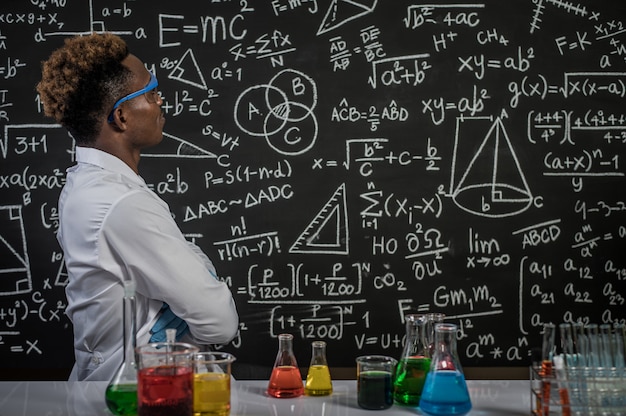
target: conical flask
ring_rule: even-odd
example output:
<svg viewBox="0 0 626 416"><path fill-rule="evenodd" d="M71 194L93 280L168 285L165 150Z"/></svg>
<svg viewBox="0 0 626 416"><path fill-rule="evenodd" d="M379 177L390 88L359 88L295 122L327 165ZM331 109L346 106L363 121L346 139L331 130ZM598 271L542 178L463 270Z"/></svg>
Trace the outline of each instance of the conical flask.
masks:
<svg viewBox="0 0 626 416"><path fill-rule="evenodd" d="M326 343L323 341L314 341L312 344L312 356L307 375L304 391L305 394L309 396L323 396L332 394L332 383L329 369L326 358Z"/></svg>
<svg viewBox="0 0 626 416"><path fill-rule="evenodd" d="M427 415L438 416L449 415L458 416L468 414L472 407L468 389L457 352L456 339L457 326L453 324L441 323L435 325L435 348L432 358L430 371L427 375L419 405L421 412Z"/></svg>
<svg viewBox="0 0 626 416"><path fill-rule="evenodd" d="M407 405L418 406L426 377L431 365L430 355L426 338L426 327L428 320L427 315L417 314L410 314L405 316L406 337L402 354L396 368L394 383L394 398L396 402Z"/></svg>
<svg viewBox="0 0 626 416"><path fill-rule="evenodd" d="M278 334L279 346L278 351L268 386L267 393L271 396L279 398L291 398L301 396L304 391L303 383L301 375L293 350L293 336L290 334Z"/></svg>
<svg viewBox="0 0 626 416"><path fill-rule="evenodd" d="M135 281L124 281L123 316L123 361L112 379L108 385L105 392L105 400L108 408L114 415L123 416L137 415L137 373L134 354L136 343L136 320L135 297Z"/></svg>

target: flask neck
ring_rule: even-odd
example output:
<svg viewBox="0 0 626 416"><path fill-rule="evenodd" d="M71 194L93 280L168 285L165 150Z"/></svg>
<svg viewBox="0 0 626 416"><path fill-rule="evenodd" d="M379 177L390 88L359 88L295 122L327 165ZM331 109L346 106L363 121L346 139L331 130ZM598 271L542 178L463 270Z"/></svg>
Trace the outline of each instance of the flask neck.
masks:
<svg viewBox="0 0 626 416"><path fill-rule="evenodd" d="M456 335L455 333L449 332L437 331L435 334L435 338L436 350L439 352L443 352L456 353L457 346Z"/></svg>
<svg viewBox="0 0 626 416"><path fill-rule="evenodd" d="M426 335L425 331L426 327L426 317L422 315L407 315L405 327L406 333L405 345L403 349L403 358L407 358L413 356L429 356L426 341Z"/></svg>
<svg viewBox="0 0 626 416"><path fill-rule="evenodd" d="M125 362L134 366L135 362L136 334L136 303L134 294L125 294L123 302L123 353Z"/></svg>
<svg viewBox="0 0 626 416"><path fill-rule="evenodd" d="M278 352L276 358L274 367L285 366L290 366L297 367L297 362L295 356L293 352L293 336L289 334L281 334L278 336L279 342Z"/></svg>
<svg viewBox="0 0 626 416"><path fill-rule="evenodd" d="M316 341L312 343L312 354L311 365L327 365L326 356L326 343L322 341Z"/></svg>
<svg viewBox="0 0 626 416"><path fill-rule="evenodd" d="M435 329L435 348L433 353L431 370L455 370L462 373L462 370L459 358L457 352L456 325L452 324L438 324Z"/></svg>
<svg viewBox="0 0 626 416"><path fill-rule="evenodd" d="M293 346L292 339L279 339L279 351L281 352L285 352L289 353L293 351Z"/></svg>

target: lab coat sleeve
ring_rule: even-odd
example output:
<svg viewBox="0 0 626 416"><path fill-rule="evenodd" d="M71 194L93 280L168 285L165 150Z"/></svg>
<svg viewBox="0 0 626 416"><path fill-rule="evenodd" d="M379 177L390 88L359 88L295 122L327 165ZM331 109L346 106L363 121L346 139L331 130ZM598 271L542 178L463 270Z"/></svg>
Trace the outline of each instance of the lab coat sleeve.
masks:
<svg viewBox="0 0 626 416"><path fill-rule="evenodd" d="M187 322L192 336L199 342L221 344L227 343L235 337L238 327L238 316L232 295L227 285L217 279L211 274L215 272L212 264L206 255L201 256L196 252L199 248L192 248L171 216L167 204L151 193L144 190L130 193L111 208L101 231L103 244L116 264L108 265L113 268L122 266L122 272L137 282L137 292L147 297L168 303L175 314Z"/></svg>
<svg viewBox="0 0 626 416"><path fill-rule="evenodd" d="M192 242L188 241L188 244L191 250L199 256L203 262L205 266L209 272L213 277L217 278L217 272L212 262L208 257L197 245Z"/></svg>

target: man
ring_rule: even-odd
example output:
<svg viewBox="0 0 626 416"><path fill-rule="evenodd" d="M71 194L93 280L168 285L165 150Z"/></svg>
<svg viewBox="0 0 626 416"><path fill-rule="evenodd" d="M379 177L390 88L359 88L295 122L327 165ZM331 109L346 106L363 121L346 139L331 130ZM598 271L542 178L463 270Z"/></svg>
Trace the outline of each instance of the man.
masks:
<svg viewBox="0 0 626 416"><path fill-rule="evenodd" d="M137 344L165 339L165 328L177 328L179 340L184 333L198 344L223 344L235 337L238 326L238 316L232 296L227 286L218 280L212 263L198 247L186 241L171 215L167 204L148 188L138 172L141 149L160 143L165 119L161 110L162 101L156 89L158 82L137 57L129 53L126 43L119 37L109 34L94 34L69 39L43 63L42 79L37 86L46 113L66 127L76 141L76 165L68 169L66 182L59 200L60 224L57 237L64 253L69 279L66 289L68 304L66 312L74 326L75 364L69 380L110 380L123 359L122 306L125 281L134 281L136 285L137 325Z"/></svg>

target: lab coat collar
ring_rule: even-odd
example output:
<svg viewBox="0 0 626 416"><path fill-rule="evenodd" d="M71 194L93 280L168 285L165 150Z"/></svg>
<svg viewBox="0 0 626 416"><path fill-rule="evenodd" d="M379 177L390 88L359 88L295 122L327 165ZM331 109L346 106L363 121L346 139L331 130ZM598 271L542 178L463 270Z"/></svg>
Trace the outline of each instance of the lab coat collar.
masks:
<svg viewBox="0 0 626 416"><path fill-rule="evenodd" d="M88 147L78 146L75 148L76 152L76 161L79 163L85 163L94 165L106 170L121 174L142 186L146 186L144 179L133 171L127 164L117 157L98 149Z"/></svg>

